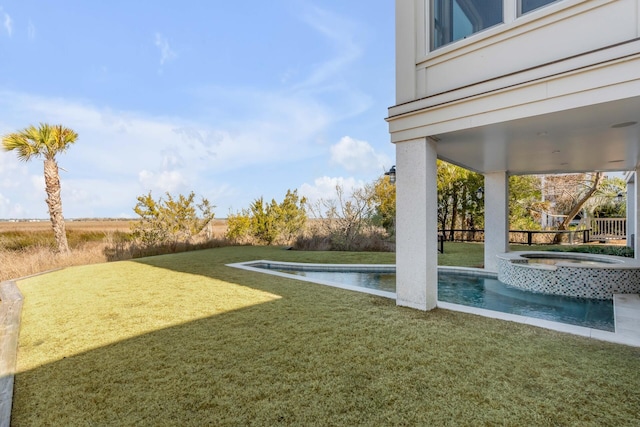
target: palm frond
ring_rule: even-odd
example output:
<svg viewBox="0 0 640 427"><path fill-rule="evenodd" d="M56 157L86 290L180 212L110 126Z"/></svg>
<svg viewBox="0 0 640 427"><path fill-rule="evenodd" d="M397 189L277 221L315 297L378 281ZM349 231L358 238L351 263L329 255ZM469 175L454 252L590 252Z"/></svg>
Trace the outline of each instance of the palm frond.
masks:
<svg viewBox="0 0 640 427"><path fill-rule="evenodd" d="M61 125L51 125L44 123L40 123L38 127L31 125L20 131L3 136L2 139L3 148L7 151L16 151L18 159L24 161L28 161L33 157L43 156L48 159L54 159L57 154L66 151L70 144L76 141L78 136L76 132Z"/></svg>
<svg viewBox="0 0 640 427"><path fill-rule="evenodd" d="M69 145L75 143L79 135L74 131L61 125L55 125L52 130L53 142L53 147L55 147L56 153L65 151L68 149Z"/></svg>
<svg viewBox="0 0 640 427"><path fill-rule="evenodd" d="M37 146L33 141L29 139L27 134L24 132L13 133L3 136L2 142L4 150L9 151L16 151L18 159L22 161L29 161L31 157L38 156L40 153Z"/></svg>

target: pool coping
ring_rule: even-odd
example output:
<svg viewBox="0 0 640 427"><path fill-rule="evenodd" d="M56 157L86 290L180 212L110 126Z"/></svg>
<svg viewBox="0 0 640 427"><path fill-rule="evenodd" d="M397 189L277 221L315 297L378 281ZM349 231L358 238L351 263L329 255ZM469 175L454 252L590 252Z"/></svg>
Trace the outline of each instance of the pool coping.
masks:
<svg viewBox="0 0 640 427"><path fill-rule="evenodd" d="M505 260L525 267L550 270L555 270L560 266L565 267L589 269L596 267L603 269L621 270L636 269L640 269L640 262L634 258L602 254L592 254L575 252L537 251L533 250L529 251L514 251L498 254L496 258ZM529 258L522 254L532 255L536 258L543 258L566 259L568 262L560 261L554 265L537 264L529 262ZM587 261L592 261L599 264L583 264L570 262L571 259L577 259Z"/></svg>
<svg viewBox="0 0 640 427"><path fill-rule="evenodd" d="M605 331L597 329L546 320L463 305L437 300L437 308L477 315L484 317L524 324L612 343L640 347L640 333L631 335ZM396 293L340 284L323 280L310 279L302 276L297 276L257 267L254 265L264 264L274 266L292 267L314 269L321 269L321 271L335 271L345 267L356 270L378 272L395 272L395 264L321 264L286 262L263 260L256 260L245 262L227 264L227 266L260 273L274 275L285 278L324 285L361 293L366 293L396 300ZM475 268L466 267L438 266L438 271L456 272L461 274L480 275L484 277L497 278L497 273ZM615 302L614 304L614 321L615 319Z"/></svg>
<svg viewBox="0 0 640 427"><path fill-rule="evenodd" d="M320 264L306 263L284 262L265 260L255 260L246 262L227 264L227 266L255 272L264 274L268 274L286 278L304 281L362 293L366 293L392 299L396 299L396 293L348 285L322 280L309 278L302 276L294 276L290 274L264 268L255 267L255 265L280 266L284 268L289 267L318 271L338 271L346 267L356 270L373 272L390 273L395 273L395 264Z"/></svg>

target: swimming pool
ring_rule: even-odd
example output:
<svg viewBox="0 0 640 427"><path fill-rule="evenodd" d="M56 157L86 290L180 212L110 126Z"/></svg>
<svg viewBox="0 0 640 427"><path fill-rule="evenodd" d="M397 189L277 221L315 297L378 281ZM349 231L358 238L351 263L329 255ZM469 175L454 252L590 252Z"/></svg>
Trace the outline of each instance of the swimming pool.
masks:
<svg viewBox="0 0 640 427"><path fill-rule="evenodd" d="M438 300L440 301L569 324L607 331L614 331L613 301L609 300L579 298L557 295L551 295L529 292L501 283L492 273L440 271L438 277ZM343 265L338 266L294 264L290 264L261 261L246 264L252 268L282 275L294 275L303 280L361 290L387 297L395 298L395 266L359 266L351 268Z"/></svg>

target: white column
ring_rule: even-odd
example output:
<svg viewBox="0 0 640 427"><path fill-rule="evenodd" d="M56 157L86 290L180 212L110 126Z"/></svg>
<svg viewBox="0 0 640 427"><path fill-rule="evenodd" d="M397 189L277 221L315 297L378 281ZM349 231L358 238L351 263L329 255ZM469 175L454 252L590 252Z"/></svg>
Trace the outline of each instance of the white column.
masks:
<svg viewBox="0 0 640 427"><path fill-rule="evenodd" d="M487 270L497 272L497 260L496 255L500 253L508 252L509 248L509 238L508 229L509 225L508 212L508 177L506 172L486 173L484 177L485 191L485 234L484 267Z"/></svg>
<svg viewBox="0 0 640 427"><path fill-rule="evenodd" d="M636 260L640 259L640 239L638 233L640 229L639 203L640 201L640 183L637 182L639 169L637 168L631 181L627 186L627 221L628 233L627 239L630 238L629 234L633 232L634 236L633 242L634 256ZM627 244L631 245L630 240L627 240Z"/></svg>
<svg viewBox="0 0 640 427"><path fill-rule="evenodd" d="M636 246L632 237L636 234L635 227L636 206L635 188L635 172L628 172L625 177L626 179L626 246L633 248Z"/></svg>
<svg viewBox="0 0 640 427"><path fill-rule="evenodd" d="M435 143L426 138L396 143L396 165L397 169L396 194L396 285L397 305L424 310L430 310L436 307L437 301L437 172Z"/></svg>

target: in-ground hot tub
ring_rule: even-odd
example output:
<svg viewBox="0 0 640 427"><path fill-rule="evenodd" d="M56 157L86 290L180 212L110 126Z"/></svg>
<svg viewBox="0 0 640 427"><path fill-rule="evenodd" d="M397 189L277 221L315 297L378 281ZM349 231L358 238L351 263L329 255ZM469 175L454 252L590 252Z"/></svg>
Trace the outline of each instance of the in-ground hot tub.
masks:
<svg viewBox="0 0 640 427"><path fill-rule="evenodd" d="M601 299L612 299L614 294L640 293L640 264L636 259L613 256L575 253L528 251L526 252L511 252L498 255L498 279L506 284L529 291L549 294Z"/></svg>

